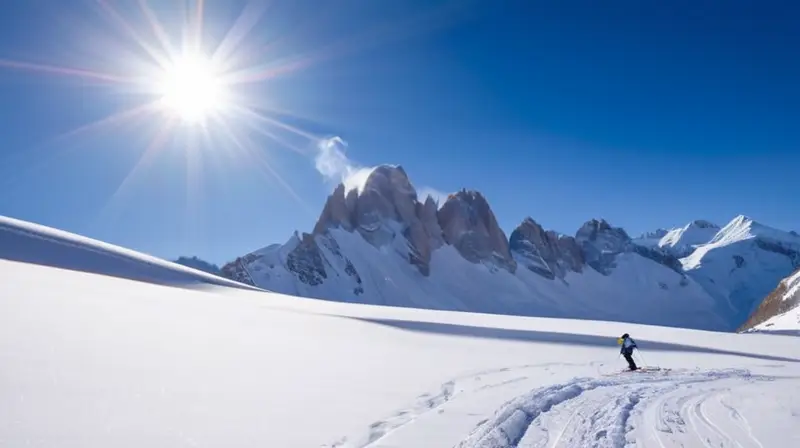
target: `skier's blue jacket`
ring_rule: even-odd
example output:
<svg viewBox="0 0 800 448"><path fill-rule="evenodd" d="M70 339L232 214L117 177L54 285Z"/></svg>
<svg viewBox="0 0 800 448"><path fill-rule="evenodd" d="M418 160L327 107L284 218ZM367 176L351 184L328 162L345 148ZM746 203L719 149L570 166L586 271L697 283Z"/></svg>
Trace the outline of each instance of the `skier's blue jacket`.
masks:
<svg viewBox="0 0 800 448"><path fill-rule="evenodd" d="M621 350L622 355L623 354L628 354L628 355L632 354L634 348L638 348L635 342L629 337L623 339Z"/></svg>

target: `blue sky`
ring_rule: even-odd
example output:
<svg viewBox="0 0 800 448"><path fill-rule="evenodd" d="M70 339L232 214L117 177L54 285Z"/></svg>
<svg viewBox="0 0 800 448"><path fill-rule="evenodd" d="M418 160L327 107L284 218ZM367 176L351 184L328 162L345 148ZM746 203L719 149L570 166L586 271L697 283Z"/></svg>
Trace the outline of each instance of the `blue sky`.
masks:
<svg viewBox="0 0 800 448"><path fill-rule="evenodd" d="M449 192L466 186L485 193L506 233L529 215L548 227L570 234L591 217L603 217L633 234L703 218L722 224L742 212L775 227L800 230L800 208L796 207L796 167L800 165L800 29L796 28L800 7L762 2L675 2L655 7L636 2L508 2L421 0L403 2L275 0L259 15L260 2L206 0L203 33L204 50L212 52L238 18L261 18L234 48L237 67L276 74L234 89L273 121L246 125L229 116L227 133L209 124L209 141L197 126L178 124L155 138L165 121L163 112L140 115L69 134L76 129L142 103L141 87L46 69L42 65L124 76L141 76L148 59L133 37L97 1L43 0L8 4L0 19L0 214L53 226L160 256L196 255L217 263L289 237L294 230L310 231L335 180L318 172L316 138L338 136L346 142L346 161L356 167L395 162L404 166L417 187ZM159 42L135 1L107 3L152 47ZM174 43L180 40L184 11L168 9L165 2L149 2ZM154 148L130 177L149 145Z"/></svg>

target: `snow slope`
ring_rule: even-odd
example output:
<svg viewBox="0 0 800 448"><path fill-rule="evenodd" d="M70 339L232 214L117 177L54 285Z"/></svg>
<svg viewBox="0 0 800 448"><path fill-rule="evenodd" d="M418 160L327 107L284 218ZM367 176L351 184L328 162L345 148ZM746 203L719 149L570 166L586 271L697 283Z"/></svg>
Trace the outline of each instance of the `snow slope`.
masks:
<svg viewBox="0 0 800 448"><path fill-rule="evenodd" d="M688 257L681 259L684 270L716 298L722 306L719 312L730 315L733 321L743 322L754 312L761 302L775 287L781 280L800 266L800 236L779 230L760 224L745 216L738 216L719 231L709 243L700 246Z"/></svg>
<svg viewBox="0 0 800 448"><path fill-rule="evenodd" d="M251 289L255 288L214 275L117 246L56 229L8 217L0 216L0 259L32 263L101 274L167 285L180 286L219 285Z"/></svg>
<svg viewBox="0 0 800 448"><path fill-rule="evenodd" d="M670 230L657 231L643 236L637 239L637 243L642 245L659 247L678 257L688 256L694 251L697 246L705 244L712 240L721 228L710 222L703 220L697 220L687 224L682 227L674 228Z"/></svg>
<svg viewBox="0 0 800 448"><path fill-rule="evenodd" d="M71 265L66 269L0 259L0 446L65 447L377 447L620 446L629 442L641 446L799 446L800 429L800 339L773 335L720 333L607 322L503 316L375 306L308 299L235 288L176 288L123 278L70 269L98 256L83 245L66 246L55 238L46 244ZM639 364L669 367L672 371L613 374L622 367L614 339L629 331L643 349ZM34 250L46 255L47 247L29 238ZM167 263L161 269L185 271Z"/></svg>
<svg viewBox="0 0 800 448"><path fill-rule="evenodd" d="M304 281L287 268L289 255L300 242L296 236L284 245L274 245L251 254L246 264L249 281L266 289L294 295L346 302L502 314L611 320L708 329L730 329L729 323L715 313L715 302L697 283L651 260L632 253L619 254L613 272L607 276L588 268L581 273L570 272L564 279L551 280L521 267L512 273L487 263L473 263L466 260L451 246L444 246L433 252L430 264L430 276L424 276L399 252L408 242L399 234L390 244L376 248L355 232L348 232L341 229L330 229L327 234L314 238L320 250L320 263L325 265L325 277L314 281Z"/></svg>

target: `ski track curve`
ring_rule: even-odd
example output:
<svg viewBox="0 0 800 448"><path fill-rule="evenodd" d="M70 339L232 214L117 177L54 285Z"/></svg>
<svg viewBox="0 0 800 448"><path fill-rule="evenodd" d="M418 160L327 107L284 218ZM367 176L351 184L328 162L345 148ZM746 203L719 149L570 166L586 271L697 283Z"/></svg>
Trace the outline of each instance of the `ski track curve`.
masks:
<svg viewBox="0 0 800 448"><path fill-rule="evenodd" d="M463 440L458 444L456 448L533 448L578 446L595 447L623 447L633 443L656 447L679 446L733 447L741 448L763 447L753 434L746 419L736 408L725 402L725 398L732 389L760 381L772 381L773 377L754 375L743 368L705 371L679 370L624 374L614 377L590 378L576 378L570 381L537 389L509 401L490 418L480 424Z"/></svg>
<svg viewBox="0 0 800 448"><path fill-rule="evenodd" d="M437 410L460 394L466 392L473 393L495 388L502 387L528 379L524 372L547 370L552 367L577 366L586 366L586 363L564 363L554 362L548 363L517 365L477 371L453 378L440 385L438 390L422 394L408 407L401 409L390 415L374 422L361 433L342 437L332 443L323 446L323 448L367 448L379 442L387 436L412 422L423 414ZM599 363L594 361L587 364L592 366ZM507 378L508 374L515 374L513 378ZM500 379L495 377L503 375Z"/></svg>

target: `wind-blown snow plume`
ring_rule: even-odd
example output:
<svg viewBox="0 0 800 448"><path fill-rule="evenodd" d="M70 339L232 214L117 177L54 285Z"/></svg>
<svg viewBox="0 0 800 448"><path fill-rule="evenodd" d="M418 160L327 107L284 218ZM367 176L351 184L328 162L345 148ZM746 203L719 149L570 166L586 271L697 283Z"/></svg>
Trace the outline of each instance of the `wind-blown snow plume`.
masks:
<svg viewBox="0 0 800 448"><path fill-rule="evenodd" d="M320 140L317 146L318 152L315 158L315 166L317 170L327 181L335 183L343 183L348 191L355 188L361 189L369 174L374 169L361 166L347 157L346 153L347 143L341 137L335 136Z"/></svg>
<svg viewBox="0 0 800 448"><path fill-rule="evenodd" d="M424 202L428 196L432 197L433 199L438 205L440 207L443 205L447 198L448 194L431 187L422 187L418 189L418 197L421 202Z"/></svg>
<svg viewBox="0 0 800 448"><path fill-rule="evenodd" d="M356 189L361 192L369 176L376 167L364 167L347 156L346 151L348 146L347 142L337 135L319 141L317 145L318 152L315 158L315 167L325 180L334 184L343 183L347 192ZM440 206L446 200L447 194L431 187L417 188L419 200L424 202L429 194Z"/></svg>

